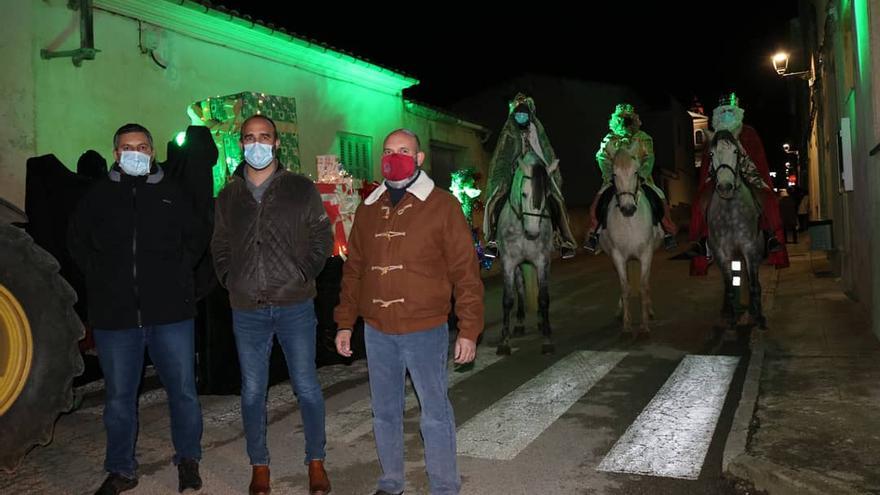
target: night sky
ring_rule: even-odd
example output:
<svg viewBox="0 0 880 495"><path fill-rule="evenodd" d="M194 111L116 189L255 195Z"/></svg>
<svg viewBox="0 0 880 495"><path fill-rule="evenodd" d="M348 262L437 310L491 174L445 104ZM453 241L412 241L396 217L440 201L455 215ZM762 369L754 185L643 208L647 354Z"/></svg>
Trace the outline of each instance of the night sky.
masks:
<svg viewBox="0 0 880 495"><path fill-rule="evenodd" d="M792 106L800 80L779 78L773 70L769 57L779 48L795 48L790 41L791 20L798 16L797 0L667 2L609 2L598 8L591 2L578 3L577 7L504 10L500 7L488 8L476 3L422 3L419 15L412 8L371 3L342 7L335 2L325 7L310 5L307 12L293 2L279 10L279 2L248 0L214 0L213 5L222 5L305 37L315 39L371 62L415 76L422 84L405 92L406 96L444 108L481 89L522 73L536 73L664 90L688 106L697 95L710 113L722 92L735 90L741 99L746 122L756 127L763 137L772 163L783 158L772 153L785 141L797 139ZM792 59L790 70L803 70L804 60Z"/></svg>

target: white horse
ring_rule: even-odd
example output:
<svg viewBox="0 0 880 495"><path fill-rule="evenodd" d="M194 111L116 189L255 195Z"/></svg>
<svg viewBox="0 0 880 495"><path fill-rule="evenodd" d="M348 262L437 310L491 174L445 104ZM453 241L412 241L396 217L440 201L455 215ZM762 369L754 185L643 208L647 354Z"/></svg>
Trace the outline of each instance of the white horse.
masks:
<svg viewBox="0 0 880 495"><path fill-rule="evenodd" d="M555 352L549 316L549 280L551 257L553 246L553 226L549 207L550 177L558 163L547 164L535 153L531 151L519 158L508 198L498 220L498 246L504 274L503 309L503 323L497 354L506 355L511 354L510 339L510 314L516 297L519 302L515 332L520 333L523 328L523 277L521 265L528 263L536 268L539 291L538 297L539 327L543 336L542 353L549 354Z"/></svg>
<svg viewBox="0 0 880 495"><path fill-rule="evenodd" d="M621 146L613 158L613 183L608 193L614 196L605 214L605 228L600 238L601 248L611 257L618 274L621 287L618 315L622 317L622 332L632 332L634 337L639 333L632 330L632 322L628 301L631 290L627 274L627 261L632 260L639 260L641 273L640 286L642 321L641 332L649 333L648 320L654 317L649 281L651 266L654 252L662 240L662 232L659 227L654 225L652 208L649 200L643 190L643 180L639 175L640 164L635 154L638 144L634 142Z"/></svg>

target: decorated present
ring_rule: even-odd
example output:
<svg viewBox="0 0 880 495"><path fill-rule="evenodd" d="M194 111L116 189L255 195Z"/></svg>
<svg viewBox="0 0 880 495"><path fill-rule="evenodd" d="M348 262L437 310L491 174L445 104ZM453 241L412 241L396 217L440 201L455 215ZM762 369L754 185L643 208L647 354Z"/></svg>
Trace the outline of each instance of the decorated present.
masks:
<svg viewBox="0 0 880 495"><path fill-rule="evenodd" d="M340 183L345 182L347 175L344 171L341 164L338 160L336 155L317 155L317 182L326 183Z"/></svg>
<svg viewBox="0 0 880 495"><path fill-rule="evenodd" d="M350 177L347 183L315 183L320 194L326 211L330 220L334 237L334 243L333 256L341 256L344 260L347 256L348 244L348 238L353 224L355 211L360 203L360 198L357 188L352 185Z"/></svg>
<svg viewBox="0 0 880 495"><path fill-rule="evenodd" d="M214 191L216 195L242 160L242 154L239 146L241 125L247 117L257 114L264 115L272 119L276 125L280 142L277 154L281 163L291 171L300 172L299 145L295 99L291 97L278 96L255 92L244 92L231 95L213 97L194 103L186 110L194 125L204 125L210 128L219 152L219 157L214 169Z"/></svg>

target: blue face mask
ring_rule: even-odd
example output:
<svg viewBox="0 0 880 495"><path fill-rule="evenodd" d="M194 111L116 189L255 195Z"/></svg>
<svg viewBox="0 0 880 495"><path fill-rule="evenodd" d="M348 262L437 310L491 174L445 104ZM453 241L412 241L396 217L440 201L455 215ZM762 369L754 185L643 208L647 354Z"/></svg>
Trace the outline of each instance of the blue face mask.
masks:
<svg viewBox="0 0 880 495"><path fill-rule="evenodd" d="M526 125L529 121L529 114L525 112L518 112L514 113L514 120L520 125Z"/></svg>
<svg viewBox="0 0 880 495"><path fill-rule="evenodd" d="M151 158L149 155L135 151L122 151L120 154L119 165L125 174L132 176L143 176L148 174L150 170Z"/></svg>
<svg viewBox="0 0 880 495"><path fill-rule="evenodd" d="M269 144L259 143L249 143L244 146L244 156L247 163L256 170L261 170L267 167L271 162L273 158L273 146Z"/></svg>

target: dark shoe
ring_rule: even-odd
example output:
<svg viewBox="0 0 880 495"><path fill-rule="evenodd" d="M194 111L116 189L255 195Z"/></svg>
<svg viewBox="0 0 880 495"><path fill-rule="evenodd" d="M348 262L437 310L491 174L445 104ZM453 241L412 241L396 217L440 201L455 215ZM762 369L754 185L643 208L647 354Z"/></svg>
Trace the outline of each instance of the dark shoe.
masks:
<svg viewBox="0 0 880 495"><path fill-rule="evenodd" d="M708 239L705 237L703 237L693 245L691 249L694 251L696 256L705 256L710 262L712 258L712 254L708 244Z"/></svg>
<svg viewBox="0 0 880 495"><path fill-rule="evenodd" d="M775 236L769 236L767 243L767 249L769 253L778 252L783 250L783 246L778 240Z"/></svg>
<svg viewBox="0 0 880 495"><path fill-rule="evenodd" d="M378 490L373 494L376 495L403 495L404 492L401 492L397 494L395 494L382 490Z"/></svg>
<svg viewBox="0 0 880 495"><path fill-rule="evenodd" d="M489 241L484 248L484 256L488 258L495 259L498 257L498 249L496 241Z"/></svg>
<svg viewBox="0 0 880 495"><path fill-rule="evenodd" d="M108 476L100 487L95 493L95 495L116 495L122 492L135 488L138 484L137 478L129 478L116 473L111 473Z"/></svg>
<svg viewBox="0 0 880 495"><path fill-rule="evenodd" d="M202 489L202 480L199 474L199 461L192 459L183 459L178 465L179 492L182 493L186 490L192 489L196 491Z"/></svg>
<svg viewBox="0 0 880 495"><path fill-rule="evenodd" d="M252 468L252 478L249 487L249 495L267 495L271 492L270 481L270 473L268 465L254 465Z"/></svg>
<svg viewBox="0 0 880 495"><path fill-rule="evenodd" d="M597 253L598 249L599 235L595 232L591 232L588 237L583 247L589 252L594 254Z"/></svg>
<svg viewBox="0 0 880 495"><path fill-rule="evenodd" d="M310 495L325 495L329 493L331 489L330 481L329 480L323 464L323 460L313 460L309 462L309 467L308 471L309 475L309 485Z"/></svg>
<svg viewBox="0 0 880 495"><path fill-rule="evenodd" d="M576 256L576 252L574 249L570 248L563 247L562 249L561 247L561 255L562 259L570 259Z"/></svg>
<svg viewBox="0 0 880 495"><path fill-rule="evenodd" d="M664 249L668 251L672 250L678 247L678 245L674 235L666 233L663 239L664 245Z"/></svg>

